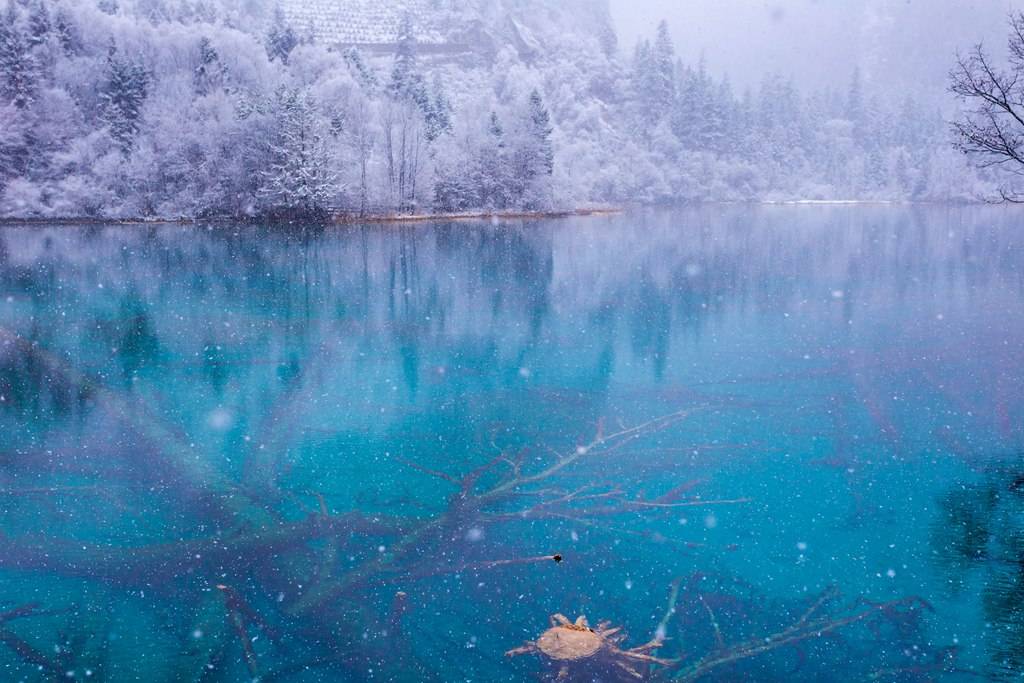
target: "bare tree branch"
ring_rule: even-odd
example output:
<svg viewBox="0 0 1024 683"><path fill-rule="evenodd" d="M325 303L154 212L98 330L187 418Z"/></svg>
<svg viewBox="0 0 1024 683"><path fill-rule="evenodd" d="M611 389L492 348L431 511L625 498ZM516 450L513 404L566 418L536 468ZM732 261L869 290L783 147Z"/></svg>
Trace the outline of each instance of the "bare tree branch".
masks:
<svg viewBox="0 0 1024 683"><path fill-rule="evenodd" d="M951 124L956 148L974 159L975 164L981 169L998 169L1011 175L1024 176L1024 88L1020 85L1024 77L1024 11L1010 16L1009 53L1009 68L1005 71L993 65L982 44L977 44L966 56L958 53L956 63L950 74L950 89L967 107L958 120ZM1017 203L1024 199L1024 195L1010 188L1000 187L997 201Z"/></svg>

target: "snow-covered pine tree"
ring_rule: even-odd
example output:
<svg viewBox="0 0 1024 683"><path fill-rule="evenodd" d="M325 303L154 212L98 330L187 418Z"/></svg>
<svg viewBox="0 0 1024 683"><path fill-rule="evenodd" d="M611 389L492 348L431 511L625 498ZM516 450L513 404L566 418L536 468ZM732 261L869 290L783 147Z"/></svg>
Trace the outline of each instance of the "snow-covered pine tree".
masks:
<svg viewBox="0 0 1024 683"><path fill-rule="evenodd" d="M885 187L889 181L887 164L881 144L876 143L868 146L864 159L863 176L861 183L861 189L867 192L869 197Z"/></svg>
<svg viewBox="0 0 1024 683"><path fill-rule="evenodd" d="M36 0L30 7L28 19L28 30L27 41L29 45L33 47L44 43L50 35L52 25L48 11L42 0Z"/></svg>
<svg viewBox="0 0 1024 683"><path fill-rule="evenodd" d="M435 74L432 85L432 96L429 101L429 106L425 116L426 124L426 135L428 142L432 143L441 136L452 132L452 120L453 108L446 94L439 76Z"/></svg>
<svg viewBox="0 0 1024 683"><path fill-rule="evenodd" d="M738 138L737 131L740 125L739 118L739 106L733 91L730 79L726 76L718 85L715 95L715 113L717 128L716 133L717 145L714 149L721 154L730 154L738 151Z"/></svg>
<svg viewBox="0 0 1024 683"><path fill-rule="evenodd" d="M678 96L673 106L670 121L674 134L686 149L698 149L701 144L700 136L702 105L702 95L698 74L690 68L680 66L680 74L678 92Z"/></svg>
<svg viewBox="0 0 1024 683"><path fill-rule="evenodd" d="M508 198L512 205L532 209L539 208L549 202L554 165L553 132L550 115L538 90L534 89L528 99L523 117L510 146L510 170L507 175Z"/></svg>
<svg viewBox="0 0 1024 683"><path fill-rule="evenodd" d="M294 29L289 24L281 6L276 4L274 11L271 25L266 36L266 51L271 62L279 59L281 63L287 65L291 53L299 43L299 39Z"/></svg>
<svg viewBox="0 0 1024 683"><path fill-rule="evenodd" d="M148 94L150 77L145 68L140 64L119 55L116 43L112 40L109 47L104 78L100 91L100 99L102 104L101 119L107 126L111 136L117 143L125 156L130 155L141 121L141 110Z"/></svg>
<svg viewBox="0 0 1024 683"><path fill-rule="evenodd" d="M676 113L673 111L676 100L676 76L675 53L667 23L663 21L659 25L657 37L653 46L647 38L639 41L635 49L631 75L632 95L636 119L640 122L642 135L646 136L662 121Z"/></svg>
<svg viewBox="0 0 1024 683"><path fill-rule="evenodd" d="M394 98L406 94L419 78L417 70L416 40L410 15L406 13L402 18L396 38L396 51L394 57L391 78L388 87L389 92Z"/></svg>
<svg viewBox="0 0 1024 683"><path fill-rule="evenodd" d="M437 160L434 178L434 210L445 212L456 212L469 210L486 204L481 198L481 187L480 178L483 174L480 168L483 159L477 158L467 159L450 147L439 150L441 157Z"/></svg>
<svg viewBox="0 0 1024 683"><path fill-rule="evenodd" d="M200 41L199 47L198 64L193 73L193 89L195 94L202 97L208 95L224 85L227 68L220 60L219 54L213 46L209 38L203 37Z"/></svg>
<svg viewBox="0 0 1024 683"><path fill-rule="evenodd" d="M406 100L414 102L419 108L425 118L429 115L431 104L423 78L418 67L417 42L411 17L407 12L402 19L396 39L396 49L388 91L389 95L396 100Z"/></svg>
<svg viewBox="0 0 1024 683"><path fill-rule="evenodd" d="M0 98L5 103L11 103L22 109L29 107L35 100L38 86L36 65L27 42L19 26L18 13L13 2L9 0L5 11L0 19Z"/></svg>
<svg viewBox="0 0 1024 683"><path fill-rule="evenodd" d="M329 212L337 180L331 170L331 152L327 142L322 119L318 114L315 101L308 92L289 88L281 88L276 95L274 134L268 149L269 164L263 175L263 185L259 193L268 214L293 218L322 219Z"/></svg>
<svg viewBox="0 0 1024 683"><path fill-rule="evenodd" d="M494 209L505 209L509 203L509 170L505 132L497 113L492 110L487 127L487 137L480 151L478 165L479 170L478 187L479 201L483 206Z"/></svg>
<svg viewBox="0 0 1024 683"><path fill-rule="evenodd" d="M554 151L552 138L553 130L549 113L538 90L534 89L531 93L529 100L529 115L530 133L536 146L537 163L540 172L550 176L554 170Z"/></svg>
<svg viewBox="0 0 1024 683"><path fill-rule="evenodd" d="M203 22L211 24L217 24L220 17L218 9L218 2L209 0L195 0L192 10L192 14L197 22Z"/></svg>
<svg viewBox="0 0 1024 683"><path fill-rule="evenodd" d="M504 130L496 111L491 111L488 127L488 132L497 142L497 146L500 148L504 148Z"/></svg>
<svg viewBox="0 0 1024 683"><path fill-rule="evenodd" d="M618 36L613 26L609 23L600 31L599 40L603 53L610 58L616 54L619 44Z"/></svg>
<svg viewBox="0 0 1024 683"><path fill-rule="evenodd" d="M11 104L3 103L0 107L0 195L8 182L27 173L33 145L33 118L28 111L17 107Z"/></svg>
<svg viewBox="0 0 1024 683"><path fill-rule="evenodd" d="M897 152L895 161L893 182L895 183L895 189L901 198L909 198L912 191L912 186L911 175L909 165L909 159L905 149L901 148Z"/></svg>
<svg viewBox="0 0 1024 683"><path fill-rule="evenodd" d="M694 104L696 112L695 127L695 135L696 149L704 151L720 151L725 133L723 129L725 124L725 108L727 104L719 100L719 91L713 78L708 74L705 61L702 56L694 77Z"/></svg>
<svg viewBox="0 0 1024 683"><path fill-rule="evenodd" d="M80 51L81 46L79 37L76 29L71 19L67 14L64 8L60 6L54 19L54 32L65 56L70 57L76 56Z"/></svg>
<svg viewBox="0 0 1024 683"><path fill-rule="evenodd" d="M853 123L854 131L854 141L861 146L866 146L869 141L866 138L866 127L867 121L866 108L864 100L862 77L860 69L856 68L852 74L846 101L846 117Z"/></svg>
<svg viewBox="0 0 1024 683"><path fill-rule="evenodd" d="M350 47L344 53L343 58L351 73L368 93L373 93L376 89L378 85L378 80L376 75L373 71L367 64L360 51L355 47Z"/></svg>
<svg viewBox="0 0 1024 683"><path fill-rule="evenodd" d="M653 70L652 49L649 39L640 39L635 46L630 77L631 93L631 99L643 109L645 100L650 88L651 74Z"/></svg>
<svg viewBox="0 0 1024 683"><path fill-rule="evenodd" d="M659 24L652 54L652 63L653 71L650 85L652 89L649 95L651 102L655 107L658 119L662 119L670 113L675 97L675 50L667 22L663 19Z"/></svg>

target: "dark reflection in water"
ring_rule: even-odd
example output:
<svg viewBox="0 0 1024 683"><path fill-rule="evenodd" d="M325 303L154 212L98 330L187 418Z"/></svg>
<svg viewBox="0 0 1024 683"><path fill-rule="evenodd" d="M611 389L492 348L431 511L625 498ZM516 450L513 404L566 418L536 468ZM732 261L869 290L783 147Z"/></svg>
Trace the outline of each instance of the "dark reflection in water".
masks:
<svg viewBox="0 0 1024 683"><path fill-rule="evenodd" d="M989 649L993 667L989 671L994 675L1005 673L1007 678L1019 677L1024 670L1024 458L1019 456L991 464L981 482L956 485L940 499L940 512L933 531L934 551L939 564L947 573L949 583L959 597L968 599L980 593L981 608L985 618L985 629L991 633Z"/></svg>
<svg viewBox="0 0 1024 683"><path fill-rule="evenodd" d="M494 680L559 674L562 666L537 649L510 659L503 653L541 635L556 611L626 627L630 639L569 667L572 680L868 680L1012 678L1022 667L1020 476L1004 455L1024 450L1024 236L1015 210L866 207L717 208L562 221L315 229L251 227L6 227L0 231L0 668L10 680ZM661 646L642 651L674 663L654 663L629 650L654 639Z"/></svg>

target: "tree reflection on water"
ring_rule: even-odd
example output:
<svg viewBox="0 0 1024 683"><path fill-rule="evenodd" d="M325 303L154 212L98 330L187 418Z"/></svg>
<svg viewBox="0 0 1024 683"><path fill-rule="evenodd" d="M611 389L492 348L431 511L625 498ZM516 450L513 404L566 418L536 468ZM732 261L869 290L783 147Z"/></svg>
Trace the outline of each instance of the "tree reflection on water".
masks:
<svg viewBox="0 0 1024 683"><path fill-rule="evenodd" d="M901 210L708 209L565 222L303 230L248 226L3 228L0 236L0 633L0 666L16 678L43 671L118 680L144 674L155 680L361 680L372 670L385 680L491 679L535 672L536 662L506 661L501 653L537 633L554 610L582 609L631 628L638 643L662 630L668 637L658 655L682 661L643 674L685 679L820 679L836 672L879 680L927 680L960 667L953 651L930 639L932 585L867 592L862 583L835 593L832 575L814 576L801 595L773 585L758 538L795 524L773 496L786 486L759 469L806 443L792 475L811 492L836 471L851 489L824 523L827 533L885 522L873 515L895 495L878 462L921 468L937 448L968 467L983 466L959 438L1005 444L1019 440L1022 421L1020 349L1004 342L1021 331L1023 242L1002 213ZM1019 629L1013 556L1022 538L1011 528L1020 487L1003 481L996 496L973 484L949 494L936 542L951 571L991 573L984 604L991 621ZM1000 634L993 659L1010 670L1021 642ZM663 598L668 585L679 588L667 614ZM758 578L738 578L735 556ZM998 540L1001 564L986 556ZM963 337L980 326L986 338Z"/></svg>

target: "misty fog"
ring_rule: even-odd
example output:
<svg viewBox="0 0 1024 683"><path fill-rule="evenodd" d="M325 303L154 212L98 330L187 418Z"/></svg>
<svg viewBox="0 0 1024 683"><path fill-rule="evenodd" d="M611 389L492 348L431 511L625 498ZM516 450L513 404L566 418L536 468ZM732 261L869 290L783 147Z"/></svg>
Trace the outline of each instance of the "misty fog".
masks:
<svg viewBox="0 0 1024 683"><path fill-rule="evenodd" d="M611 9L623 46L632 45L641 35L652 32L661 18L668 19L681 57L694 64L703 54L711 71L727 74L738 84L755 87L766 70L818 87L843 83L854 68L860 67L869 86L888 92L912 92L915 96L938 100L945 98L946 77L953 53L982 40L999 51L1005 43L1006 21L1011 11L1024 8L1018 0L611 0Z"/></svg>

